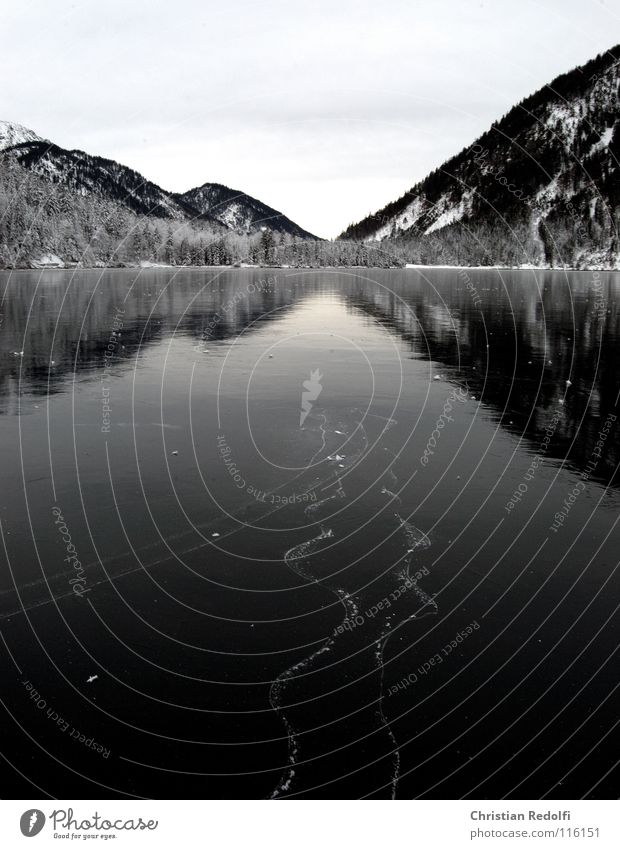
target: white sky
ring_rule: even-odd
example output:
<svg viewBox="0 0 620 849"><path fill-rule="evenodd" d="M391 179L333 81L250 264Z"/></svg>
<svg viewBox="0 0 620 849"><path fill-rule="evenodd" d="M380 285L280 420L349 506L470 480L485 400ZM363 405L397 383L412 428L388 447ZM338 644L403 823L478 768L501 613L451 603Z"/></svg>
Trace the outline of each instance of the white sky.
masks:
<svg viewBox="0 0 620 849"><path fill-rule="evenodd" d="M620 0L484 0L249 0L62 0L0 0L0 118L19 122L63 146L113 158L136 169L168 190L182 191L208 181L219 182L244 191L277 208L317 235L329 237L401 194L452 154L464 147L518 101L563 72L620 42Z"/></svg>

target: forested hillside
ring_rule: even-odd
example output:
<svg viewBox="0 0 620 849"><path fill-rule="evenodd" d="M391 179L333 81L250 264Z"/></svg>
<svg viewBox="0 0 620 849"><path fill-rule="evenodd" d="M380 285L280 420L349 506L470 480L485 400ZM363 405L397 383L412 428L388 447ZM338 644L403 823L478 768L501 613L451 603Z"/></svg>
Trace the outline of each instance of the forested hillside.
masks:
<svg viewBox="0 0 620 849"><path fill-rule="evenodd" d="M399 258L379 247L370 247L353 242L328 242L315 239L305 239L264 229L249 235L240 234L198 216L189 220L167 219L158 215L139 215L120 201L104 199L96 195L80 193L64 184L51 181L23 167L11 157L0 157L0 267L11 268L58 262L51 255L66 265L101 266L135 265L144 262L178 265L226 265L242 262L267 265L316 266L343 265L370 265L384 267L400 263Z"/></svg>
<svg viewBox="0 0 620 849"><path fill-rule="evenodd" d="M558 78L514 107L482 136L395 201L344 231L341 238L379 242L414 262L511 265L529 263L548 266L620 266L618 227L620 219L620 47L615 48Z"/></svg>

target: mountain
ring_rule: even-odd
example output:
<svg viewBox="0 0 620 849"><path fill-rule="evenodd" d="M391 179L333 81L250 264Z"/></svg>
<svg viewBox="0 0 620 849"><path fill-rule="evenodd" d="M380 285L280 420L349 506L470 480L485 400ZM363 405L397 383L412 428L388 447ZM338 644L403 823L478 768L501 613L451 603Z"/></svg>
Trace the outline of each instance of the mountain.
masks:
<svg viewBox="0 0 620 849"><path fill-rule="evenodd" d="M317 238L293 222L282 213L270 207L258 200L238 190L231 189L223 185L215 183L206 183L201 186L190 190L184 194L173 196L180 202L192 207L202 214L211 216L225 226L239 233L253 234L268 229L272 231L302 238Z"/></svg>
<svg viewBox="0 0 620 849"><path fill-rule="evenodd" d="M395 250L404 260L472 264L534 264L584 267L595 264L619 267L618 223L620 219L620 45L557 78L513 108L470 146L454 156L399 198L374 214L347 228L339 238L378 242L387 250Z"/></svg>
<svg viewBox="0 0 620 849"><path fill-rule="evenodd" d="M181 266L278 265L301 267L368 262L376 265L385 262L383 254L355 244L327 243L317 239L278 211L243 193L218 184L206 184L183 195L166 191L137 172L114 161L77 150L66 150L17 123L0 122L0 268Z"/></svg>
<svg viewBox="0 0 620 849"><path fill-rule="evenodd" d="M166 191L134 170L115 161L86 153L80 150L68 150L40 137L31 130L11 122L0 122L0 149L5 157L53 184L63 186L79 195L117 203L136 215L169 220L173 222L191 221L205 224L216 232L229 232L245 235L264 230L307 238L315 238L281 213L242 192L219 185L207 183L184 194L176 194Z"/></svg>
<svg viewBox="0 0 620 849"><path fill-rule="evenodd" d="M118 201L136 214L181 220L196 213L176 201L170 194L135 171L112 160L90 155L80 150L66 150L50 142L39 140L27 140L4 150L22 166L55 184L60 184L82 195L90 195L101 199Z"/></svg>
<svg viewBox="0 0 620 849"><path fill-rule="evenodd" d="M44 140L32 131L25 127L19 124L5 121L0 121L0 151L25 142L40 142Z"/></svg>

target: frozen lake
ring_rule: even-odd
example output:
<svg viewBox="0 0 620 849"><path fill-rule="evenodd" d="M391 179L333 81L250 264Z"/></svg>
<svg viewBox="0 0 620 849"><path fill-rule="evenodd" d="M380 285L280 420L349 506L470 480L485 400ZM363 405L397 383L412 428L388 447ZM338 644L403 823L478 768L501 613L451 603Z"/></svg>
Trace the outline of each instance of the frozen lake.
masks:
<svg viewBox="0 0 620 849"><path fill-rule="evenodd" d="M611 743L618 710L617 686L618 510L619 274L481 270L130 269L126 270L1 272L0 443L2 458L0 617L4 718L4 752L23 772L14 797L100 798L110 796L205 798L288 797L611 798L615 748Z"/></svg>

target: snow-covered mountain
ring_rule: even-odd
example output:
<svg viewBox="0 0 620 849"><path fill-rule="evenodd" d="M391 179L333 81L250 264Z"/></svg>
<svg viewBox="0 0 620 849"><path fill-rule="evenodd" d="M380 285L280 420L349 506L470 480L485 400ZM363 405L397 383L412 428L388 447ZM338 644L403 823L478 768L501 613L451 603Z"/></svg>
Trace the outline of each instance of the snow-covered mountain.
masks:
<svg viewBox="0 0 620 849"><path fill-rule="evenodd" d="M63 186L81 196L88 196L118 203L137 215L174 221L202 221L216 231L231 231L240 235L266 230L308 238L314 238L280 212L241 192L216 184L207 184L183 194L170 193L133 170L117 162L77 150L68 150L42 138L21 125L9 122L0 122L0 152L14 162L54 184Z"/></svg>
<svg viewBox="0 0 620 849"><path fill-rule="evenodd" d="M550 265L602 265L616 268L620 260L618 225L620 218L620 45L555 80L513 108L472 145L446 162L397 200L344 231L340 238L382 242L386 249L393 245L411 261L515 264L529 262Z"/></svg>
<svg viewBox="0 0 620 849"><path fill-rule="evenodd" d="M212 217L228 228L240 233L251 234L267 229L273 231L303 238L316 238L311 234L304 230L279 211L244 193L216 183L207 183L191 190L181 195L174 195L179 201L192 207L202 214Z"/></svg>
<svg viewBox="0 0 620 849"><path fill-rule="evenodd" d="M27 142L42 142L44 140L31 130L19 124L6 121L0 121L0 151Z"/></svg>
<svg viewBox="0 0 620 849"><path fill-rule="evenodd" d="M136 214L181 220L192 214L193 210L187 210L167 192L135 171L112 160L90 155L80 150L66 150L50 142L38 140L27 140L6 149L4 154L11 156L22 166L55 184L63 185L81 195L90 195L101 199L118 201Z"/></svg>

